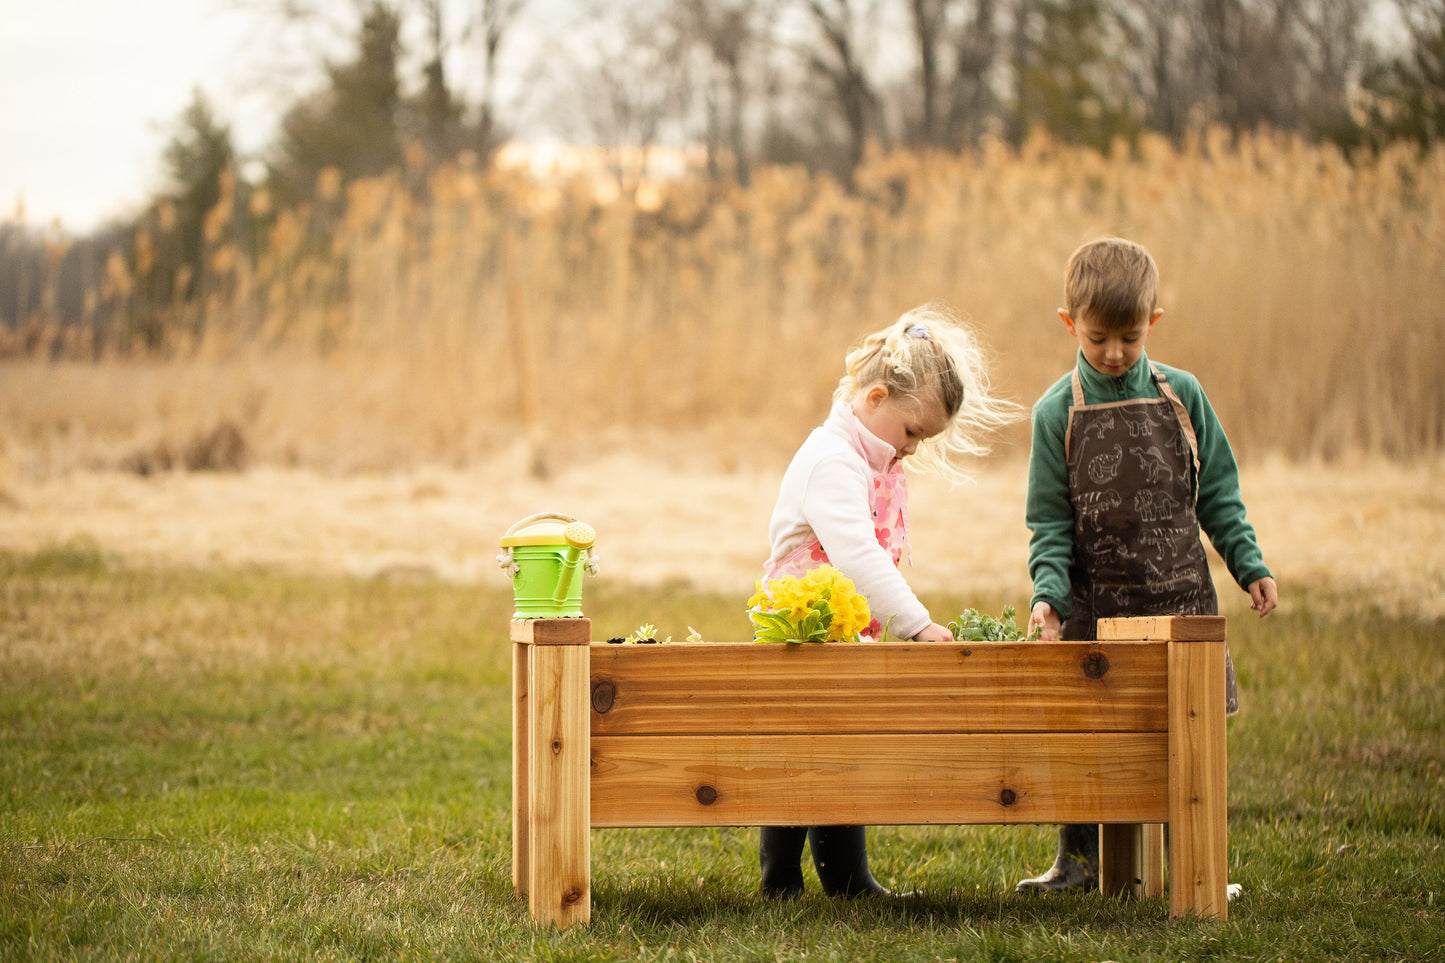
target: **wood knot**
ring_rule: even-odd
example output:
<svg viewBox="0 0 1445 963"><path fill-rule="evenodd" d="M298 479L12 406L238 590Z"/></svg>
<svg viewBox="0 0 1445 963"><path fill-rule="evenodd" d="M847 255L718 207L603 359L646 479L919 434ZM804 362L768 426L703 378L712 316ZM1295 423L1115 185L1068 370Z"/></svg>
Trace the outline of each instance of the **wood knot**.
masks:
<svg viewBox="0 0 1445 963"><path fill-rule="evenodd" d="M715 788L707 785L703 785L698 788L695 793L696 798L699 803L704 806L709 806L715 803L718 797L718 793Z"/></svg>
<svg viewBox="0 0 1445 963"><path fill-rule="evenodd" d="M1092 652L1085 657L1081 663L1084 674L1087 678L1096 680L1101 678L1108 672L1110 665L1108 657L1101 652Z"/></svg>
<svg viewBox="0 0 1445 963"><path fill-rule="evenodd" d="M554 739L551 743L550 747L553 754L556 755L560 755L562 748L562 741L559 739Z"/></svg>
<svg viewBox="0 0 1445 963"><path fill-rule="evenodd" d="M615 685L608 681L600 681L593 687L591 695L591 703L594 710L600 714L606 714L612 707L615 700Z"/></svg>
<svg viewBox="0 0 1445 963"><path fill-rule="evenodd" d="M562 902L564 906L574 905L582 900L584 892L581 888L573 886L566 889L562 895Z"/></svg>
<svg viewBox="0 0 1445 963"><path fill-rule="evenodd" d="M1000 803L1005 807L1012 806L1017 800L1016 793L1011 789L1006 788L1001 791L999 798Z"/></svg>

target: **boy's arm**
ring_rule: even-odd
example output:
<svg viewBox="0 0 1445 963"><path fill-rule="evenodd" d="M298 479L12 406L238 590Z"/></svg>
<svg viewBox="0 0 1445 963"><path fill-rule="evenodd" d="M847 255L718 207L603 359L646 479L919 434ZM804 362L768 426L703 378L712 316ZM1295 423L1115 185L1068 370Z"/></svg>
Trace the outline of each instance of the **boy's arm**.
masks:
<svg viewBox="0 0 1445 963"><path fill-rule="evenodd" d="M1266 576L1251 583L1247 588L1251 598L1251 608L1259 613L1260 618L1267 615L1278 605L1278 592L1274 578Z"/></svg>
<svg viewBox="0 0 1445 963"><path fill-rule="evenodd" d="M1040 602L1046 602L1061 619L1067 619L1073 610L1069 571L1073 550L1074 513L1069 493L1064 437L1067 421L1067 406L1050 405L1047 395L1033 410L1026 513L1026 523L1031 531L1028 565L1033 584L1031 611Z"/></svg>
<svg viewBox="0 0 1445 963"><path fill-rule="evenodd" d="M1258 581L1271 576L1258 544L1255 529L1248 520L1240 488L1237 462L1218 418L1203 391L1195 380L1191 399L1181 398L1189 409L1196 430L1200 462L1197 511L1200 526L1222 558L1235 582L1247 591Z"/></svg>

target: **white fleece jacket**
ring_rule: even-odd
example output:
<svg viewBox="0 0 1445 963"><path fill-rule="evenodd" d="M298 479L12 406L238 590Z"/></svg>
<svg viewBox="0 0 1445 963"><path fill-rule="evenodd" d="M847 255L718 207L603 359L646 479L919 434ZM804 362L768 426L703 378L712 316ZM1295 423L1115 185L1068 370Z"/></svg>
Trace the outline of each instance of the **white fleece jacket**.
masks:
<svg viewBox="0 0 1445 963"><path fill-rule="evenodd" d="M782 480L769 527L771 562L777 562L816 537L832 565L852 581L867 599L874 618L887 627L890 638L911 639L932 622L929 613L909 587L887 551L877 539L870 501L875 477L904 472L900 464L894 464L896 450L863 427L849 405L838 402L823 425L811 432L792 460Z"/></svg>

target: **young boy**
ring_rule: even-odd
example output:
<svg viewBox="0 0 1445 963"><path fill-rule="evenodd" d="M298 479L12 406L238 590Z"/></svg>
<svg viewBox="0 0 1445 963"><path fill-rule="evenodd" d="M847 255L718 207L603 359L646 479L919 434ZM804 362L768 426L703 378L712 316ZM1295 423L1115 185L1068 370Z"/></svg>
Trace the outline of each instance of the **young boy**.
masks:
<svg viewBox="0 0 1445 963"><path fill-rule="evenodd" d="M1029 627L1040 627L1042 640L1094 640L1097 618L1170 614L1217 614L1217 599L1199 534L1202 527L1261 617L1277 605L1277 587L1262 556L1240 495L1237 465L1224 432L1196 379L1185 371L1150 362L1143 348L1163 312L1157 307L1158 275L1154 261L1141 245L1110 236L1081 246L1071 257L1066 271L1065 306L1057 312L1080 348L1075 369L1047 390L1033 408L1026 520L1032 533L1028 565L1034 586ZM1091 825L1062 825L1058 855L1051 870L1017 884L1017 891L1053 891L1098 884L1098 827ZM1226 652L1227 714L1238 709L1233 665Z"/></svg>

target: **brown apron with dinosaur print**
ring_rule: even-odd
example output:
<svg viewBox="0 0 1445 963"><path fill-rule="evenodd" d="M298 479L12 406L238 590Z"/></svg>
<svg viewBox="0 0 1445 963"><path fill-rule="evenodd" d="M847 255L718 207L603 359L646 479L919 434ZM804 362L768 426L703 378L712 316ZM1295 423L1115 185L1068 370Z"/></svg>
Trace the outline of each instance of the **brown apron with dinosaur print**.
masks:
<svg viewBox="0 0 1445 963"><path fill-rule="evenodd" d="M1075 516L1074 553L1070 571L1074 612L1061 628L1061 640L1096 640L1096 619L1121 616L1218 614L1218 606L1195 510L1199 447L1191 418L1159 367L1151 364L1151 374L1161 396L1086 406L1078 371L1072 375L1073 397L1065 443L1070 493ZM1226 650L1226 712L1231 715L1239 710L1234 666Z"/></svg>

